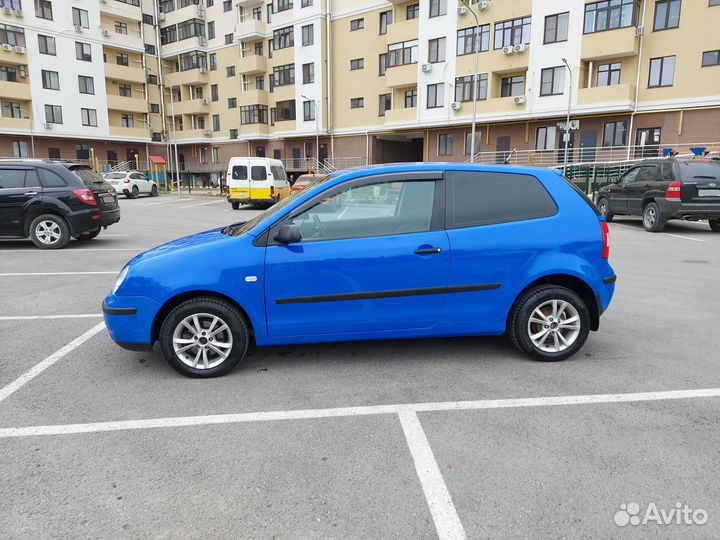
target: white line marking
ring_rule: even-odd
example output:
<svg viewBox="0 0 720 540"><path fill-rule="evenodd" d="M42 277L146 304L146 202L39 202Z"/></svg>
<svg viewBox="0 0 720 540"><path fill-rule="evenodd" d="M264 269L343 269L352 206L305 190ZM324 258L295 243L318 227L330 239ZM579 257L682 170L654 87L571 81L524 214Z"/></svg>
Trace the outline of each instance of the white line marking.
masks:
<svg viewBox="0 0 720 540"><path fill-rule="evenodd" d="M64 315L49 315L27 316L0 316L0 321L9 321L32 320L43 320L66 319L96 318L104 316L101 314L66 314Z"/></svg>
<svg viewBox="0 0 720 540"><path fill-rule="evenodd" d="M46 254L50 253L61 254L69 254L92 251L144 251L152 248L144 247L140 247L138 248L89 248L65 249L41 250L29 248L30 249L14 249L0 250L0 254L4 253L17 252L37 254L43 253Z"/></svg>
<svg viewBox="0 0 720 540"><path fill-rule="evenodd" d="M683 239L699 242L704 242L704 240L675 234L669 233L664 233L665 235Z"/></svg>
<svg viewBox="0 0 720 540"><path fill-rule="evenodd" d="M720 388L709 388L672 391L616 394L582 395L447 402L438 402L407 404L398 404L318 409L242 413L184 417L155 418L138 420L114 421L94 423L39 426L0 429L0 438L40 435L55 435L169 427L177 427L285 420L292 420L391 414L398 414L409 411L420 412L491 409L564 405L635 402L696 398L720 397Z"/></svg>
<svg viewBox="0 0 720 540"><path fill-rule="evenodd" d="M103 239L104 238L117 237L128 237L131 235L129 234L102 234Z"/></svg>
<svg viewBox="0 0 720 540"><path fill-rule="evenodd" d="M26 273L0 273L0 277L9 277L32 276L47 276L70 275L97 275L112 274L116 274L120 271L79 271L77 272L48 272Z"/></svg>
<svg viewBox="0 0 720 540"><path fill-rule="evenodd" d="M440 540L464 540L466 535L430 446L416 413L412 410L398 414L411 455L430 511Z"/></svg>
<svg viewBox="0 0 720 540"><path fill-rule="evenodd" d="M104 322L101 322L42 361L37 364L12 382L0 389L0 403L22 387L66 355L68 354L105 328Z"/></svg>
<svg viewBox="0 0 720 540"><path fill-rule="evenodd" d="M149 203L148 203L144 206L152 206L165 204L179 202L191 201L194 199L186 197L184 198L174 198L171 200L165 200L157 202Z"/></svg>
<svg viewBox="0 0 720 540"><path fill-rule="evenodd" d="M195 204L183 206L179 209L191 208L200 206L204 206L208 205L215 204L226 201L214 200L213 201Z"/></svg>
<svg viewBox="0 0 720 540"><path fill-rule="evenodd" d="M643 228L641 222L639 227L634 226L627 223L619 223L613 222L612 225L618 225L622 227L640 232L645 232ZM700 242L704 242L704 240L676 234L670 233L659 233L662 235L674 237L693 241Z"/></svg>

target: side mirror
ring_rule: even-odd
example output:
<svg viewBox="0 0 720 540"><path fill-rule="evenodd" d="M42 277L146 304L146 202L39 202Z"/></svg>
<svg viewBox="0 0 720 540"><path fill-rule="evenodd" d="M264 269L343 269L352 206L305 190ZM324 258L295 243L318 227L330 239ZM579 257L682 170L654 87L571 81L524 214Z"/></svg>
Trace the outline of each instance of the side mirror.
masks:
<svg viewBox="0 0 720 540"><path fill-rule="evenodd" d="M289 222L281 225L277 233L274 238L277 241L281 243L287 244L300 242L302 238L299 228L295 223Z"/></svg>

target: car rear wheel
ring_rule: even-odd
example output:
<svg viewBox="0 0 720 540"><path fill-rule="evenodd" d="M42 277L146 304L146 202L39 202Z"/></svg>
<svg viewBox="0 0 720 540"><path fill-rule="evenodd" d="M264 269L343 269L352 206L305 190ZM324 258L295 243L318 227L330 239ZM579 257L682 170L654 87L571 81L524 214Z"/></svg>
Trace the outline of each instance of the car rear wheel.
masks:
<svg viewBox="0 0 720 540"><path fill-rule="evenodd" d="M32 221L29 228L30 238L36 246L42 249L59 249L65 247L69 241L71 236L69 227L66 222L62 217L52 214L46 214L37 217Z"/></svg>
<svg viewBox="0 0 720 540"><path fill-rule="evenodd" d="M709 225L712 231L716 232L720 232L720 219L716 219L714 220L709 220Z"/></svg>
<svg viewBox="0 0 720 540"><path fill-rule="evenodd" d="M231 304L223 300L210 297L199 297L182 302L168 314L162 325L159 336L161 349L170 366L185 376L199 378L209 378L224 375L233 369L245 356L249 340L249 334L247 324L242 314Z"/></svg>
<svg viewBox="0 0 720 540"><path fill-rule="evenodd" d="M98 228L78 235L74 236L78 240L84 241L91 240L98 236L101 230L102 229Z"/></svg>
<svg viewBox="0 0 720 540"><path fill-rule="evenodd" d="M643 211L643 226L646 231L651 232L661 232L665 226L665 221L659 211L657 204L653 202L649 202Z"/></svg>
<svg viewBox="0 0 720 540"><path fill-rule="evenodd" d="M607 198L603 197L598 200L598 209L604 218L606 222L610 222L614 219L614 214L610 210L609 202Z"/></svg>
<svg viewBox="0 0 720 540"><path fill-rule="evenodd" d="M590 316L587 306L578 294L568 288L552 285L542 285L528 290L518 299L511 315L509 333L514 345L530 358L541 361L556 361L565 359L576 353L583 345L588 337L590 326Z"/></svg>
<svg viewBox="0 0 720 540"><path fill-rule="evenodd" d="M238 210L240 206L240 203L238 202L231 202L231 206L233 210Z"/></svg>
<svg viewBox="0 0 720 540"><path fill-rule="evenodd" d="M130 193L128 196L129 198L134 199L138 198L139 194L139 188L138 190L137 186L132 186Z"/></svg>
<svg viewBox="0 0 720 540"><path fill-rule="evenodd" d="M157 197L158 195L158 190L157 185L153 184L151 188L150 195L152 197Z"/></svg>

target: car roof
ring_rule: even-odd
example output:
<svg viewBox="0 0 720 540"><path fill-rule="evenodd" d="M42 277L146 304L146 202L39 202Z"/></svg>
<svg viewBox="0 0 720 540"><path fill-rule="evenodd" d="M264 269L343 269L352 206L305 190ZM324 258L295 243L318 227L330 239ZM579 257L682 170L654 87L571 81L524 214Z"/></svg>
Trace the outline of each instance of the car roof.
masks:
<svg viewBox="0 0 720 540"><path fill-rule="evenodd" d="M549 172L556 173L550 169L543 167L539 167L504 164L481 164L465 162L414 162L412 163L398 163L367 165L335 171L329 175L336 178L341 175L352 174L355 176L365 176L357 173L367 172L369 174L394 173L427 171L428 172L461 170L462 171L493 172L524 174L544 174Z"/></svg>
<svg viewBox="0 0 720 540"><path fill-rule="evenodd" d="M0 158L0 164L17 164L24 165L41 164L54 166L59 165L69 169L72 167L86 167L91 168L88 164L75 162L49 159L23 158Z"/></svg>

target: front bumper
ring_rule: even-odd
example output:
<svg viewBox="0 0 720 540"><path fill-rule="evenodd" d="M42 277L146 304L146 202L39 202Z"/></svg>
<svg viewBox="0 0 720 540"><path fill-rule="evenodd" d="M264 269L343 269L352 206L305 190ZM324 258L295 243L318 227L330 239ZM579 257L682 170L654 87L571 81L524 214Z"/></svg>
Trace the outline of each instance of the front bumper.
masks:
<svg viewBox="0 0 720 540"><path fill-rule="evenodd" d="M655 201L664 219L689 219L693 220L710 219L720 219L720 204L716 203L686 203L675 200L670 200L663 198L657 198Z"/></svg>
<svg viewBox="0 0 720 540"><path fill-rule="evenodd" d="M102 307L105 323L112 339L121 347L131 350L146 350L153 346L153 325L155 318L161 307L160 303L146 297L125 297L110 295L103 302Z"/></svg>

